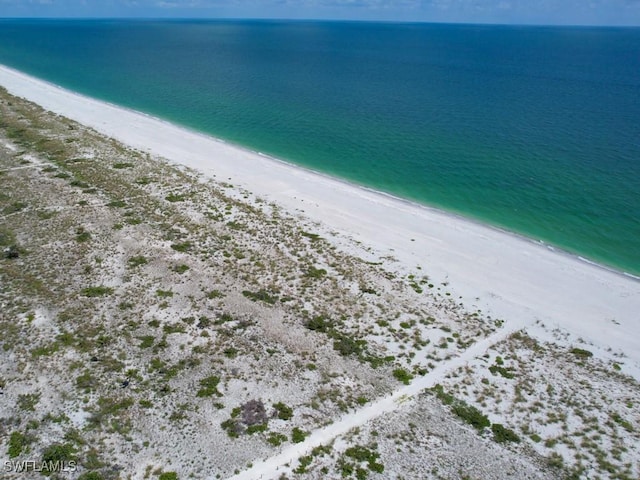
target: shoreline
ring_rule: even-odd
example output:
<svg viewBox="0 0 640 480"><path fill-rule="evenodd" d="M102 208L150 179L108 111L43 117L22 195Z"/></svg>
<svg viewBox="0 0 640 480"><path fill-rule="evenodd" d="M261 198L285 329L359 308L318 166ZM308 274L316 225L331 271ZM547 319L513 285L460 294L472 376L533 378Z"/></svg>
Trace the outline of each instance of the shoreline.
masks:
<svg viewBox="0 0 640 480"><path fill-rule="evenodd" d="M636 362L640 362L640 348L632 342L640 333L636 312L640 310L640 279L633 274L616 270L523 235L352 183L206 135L149 115L75 93L4 66L0 66L0 84L13 94L24 97L47 109L75 120L143 152L163 157L174 163L184 165L219 181L229 181L294 213L298 213L373 248L380 256L386 254L396 257L400 269L410 273L418 266L436 283L448 282L469 309L472 305L509 322L531 324L535 321L550 323L580 336L603 350L610 348L619 349Z"/></svg>
<svg viewBox="0 0 640 480"><path fill-rule="evenodd" d="M206 133L150 114L70 90L65 87L31 75L0 63L0 76L3 70L29 79L44 84L65 94L70 94L88 101L101 103L113 109L125 111L131 114L141 116L152 121L160 123L170 128L181 130L189 135L193 135L228 146L251 155L255 155L289 168L298 169L327 180L341 184L348 188L359 189L369 193L387 198L395 202L401 202L411 207L425 210L440 215L448 216L460 221L474 224L482 228L486 228L505 235L510 235L520 240L540 246L555 253L603 270L612 273L636 280L640 282L640 276L614 266L601 263L594 259L587 258L580 253L575 253L562 247L541 239L537 239L526 234L493 224L484 222L476 218L396 195L345 179L262 152Z"/></svg>

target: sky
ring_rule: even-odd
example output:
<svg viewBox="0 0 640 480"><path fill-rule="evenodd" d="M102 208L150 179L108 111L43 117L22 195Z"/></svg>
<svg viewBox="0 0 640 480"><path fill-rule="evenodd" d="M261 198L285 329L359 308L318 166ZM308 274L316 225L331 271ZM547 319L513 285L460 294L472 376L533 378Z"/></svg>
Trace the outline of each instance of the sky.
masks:
<svg viewBox="0 0 640 480"><path fill-rule="evenodd" d="M595 25L623 25L640 26L640 0L0 0L0 17L135 17L158 18L273 18L437 22L470 23Z"/></svg>

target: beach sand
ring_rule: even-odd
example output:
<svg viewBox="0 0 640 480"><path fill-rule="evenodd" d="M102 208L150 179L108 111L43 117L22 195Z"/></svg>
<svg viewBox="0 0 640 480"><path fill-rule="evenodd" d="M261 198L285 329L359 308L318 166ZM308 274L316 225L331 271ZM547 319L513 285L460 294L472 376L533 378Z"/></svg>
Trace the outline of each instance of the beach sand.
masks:
<svg viewBox="0 0 640 480"><path fill-rule="evenodd" d="M594 265L530 240L430 208L414 204L297 167L186 129L152 117L80 95L6 67L0 67L0 84L13 94L30 100L49 110L89 126L134 148L195 169L220 181L227 181L293 213L298 212L328 229L352 238L377 255L395 257L398 271L414 271L418 266L433 283L446 283L468 308L475 307L492 316L503 320L512 329L542 324L549 328L561 328L601 351L611 350L626 355L625 372L639 379L640 365L640 280Z"/></svg>

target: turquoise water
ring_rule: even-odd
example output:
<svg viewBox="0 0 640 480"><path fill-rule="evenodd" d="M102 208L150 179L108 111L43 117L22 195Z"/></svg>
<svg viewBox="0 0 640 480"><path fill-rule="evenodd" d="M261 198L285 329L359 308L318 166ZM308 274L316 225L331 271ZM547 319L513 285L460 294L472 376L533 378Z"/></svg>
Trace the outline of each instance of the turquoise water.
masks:
<svg viewBox="0 0 640 480"><path fill-rule="evenodd" d="M531 237L620 270L640 275L640 29L251 21L84 21L0 20L0 62L87 95L149 113L280 158L412 200L451 211Z"/></svg>

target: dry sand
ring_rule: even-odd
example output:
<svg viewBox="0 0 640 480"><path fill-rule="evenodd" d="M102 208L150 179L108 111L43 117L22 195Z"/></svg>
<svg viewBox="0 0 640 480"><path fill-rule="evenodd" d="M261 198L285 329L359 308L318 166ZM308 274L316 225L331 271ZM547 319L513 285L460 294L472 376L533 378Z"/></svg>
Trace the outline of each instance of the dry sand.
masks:
<svg viewBox="0 0 640 480"><path fill-rule="evenodd" d="M640 320L640 280L593 265L526 239L455 216L365 189L249 151L149 116L77 94L6 67L0 67L0 84L11 93L35 102L47 109L82 123L137 149L164 157L242 187L293 212L302 211L306 216L371 247L381 254L393 255L399 262L399 269L420 267L435 281L449 283L468 305L476 305L486 313L525 326L541 320L546 326L565 329L597 348L625 353L631 365L628 372L636 376L640 365Z"/></svg>

